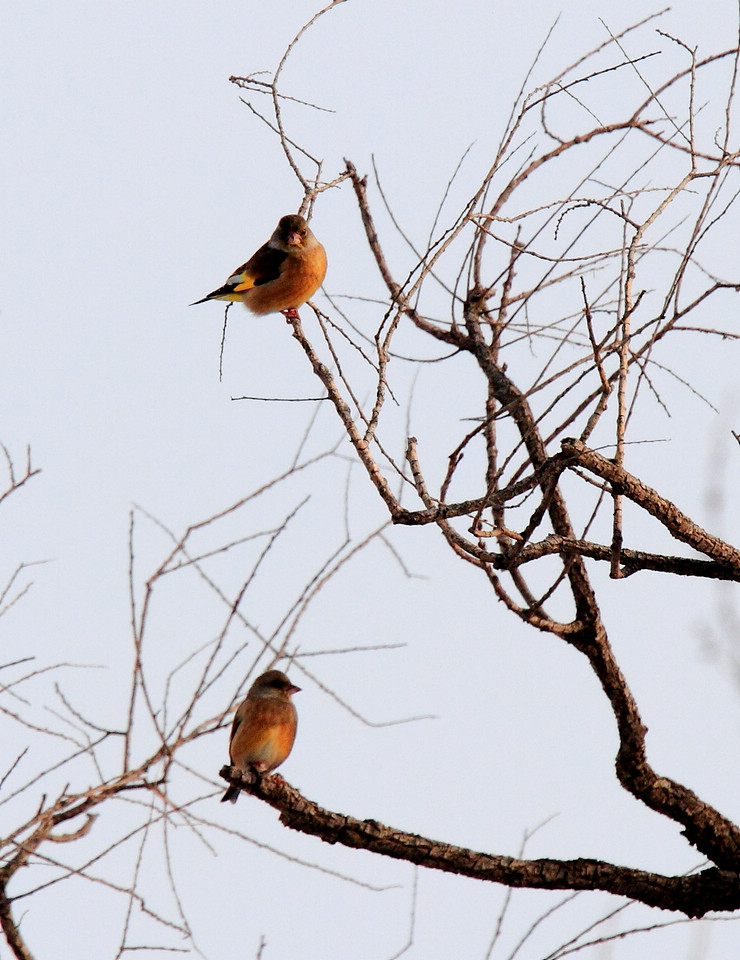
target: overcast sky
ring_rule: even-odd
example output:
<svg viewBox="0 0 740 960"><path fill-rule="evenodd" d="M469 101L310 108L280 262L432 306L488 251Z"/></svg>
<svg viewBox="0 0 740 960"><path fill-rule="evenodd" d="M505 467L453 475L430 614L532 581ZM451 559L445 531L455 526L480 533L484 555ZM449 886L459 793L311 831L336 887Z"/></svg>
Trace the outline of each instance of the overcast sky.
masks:
<svg viewBox="0 0 740 960"><path fill-rule="evenodd" d="M2 256L0 260L0 440L19 464L29 443L41 474L2 507L1 584L21 561L49 561L30 572L34 587L1 623L4 660L34 654L40 663L100 664L101 669L65 672L65 686L99 723L120 727L126 714L122 678L132 662L127 584L129 512L136 503L178 534L286 470L315 411L312 404L235 402L233 396L314 397L318 390L284 320L233 309L220 381L221 305L187 306L217 286L268 237L280 216L297 209L302 195L273 135L246 109L229 77L274 69L286 45L317 7L310 2L25 2L0 12ZM656 818L621 790L614 776L614 721L583 659L548 637L527 633L428 533L393 532L390 539L414 578L405 578L391 551L378 543L330 585L299 625L296 641L305 652L381 643L405 643L401 650L312 659L311 670L371 722L432 715L414 723L370 729L303 678L297 747L281 772L311 798L334 810L495 853L516 855L524 833L553 816L526 848L529 856L596 857L666 873L691 870L699 861L670 822ZM537 48L561 14L536 78L541 82L602 41L613 33L651 12L640 2L433 3L402 0L347 0L312 28L285 68L283 91L335 112L290 107L291 136L322 160L327 180L341 172L345 156L369 173L373 155L395 214L422 243L455 165L471 142L473 170L484 170ZM216 836L211 850L183 830L169 839L198 949L208 958L254 957L264 934L264 958L385 960L407 942L414 878L412 867L321 844L280 828L274 812L243 796L235 808L204 800L201 812L287 854L384 889L378 892L287 861L258 847ZM603 586L608 627L650 729L651 760L738 822L738 691L708 645L717 593L691 583L655 602L666 581L647 577ZM645 431L669 443L631 463L721 534L738 542L738 519L712 512L705 498L712 479L737 476L736 347L717 354L710 397L720 413L677 389L672 417L656 416ZM312 497L258 585L248 615L269 630L341 539L348 463L335 461L240 518L239 536L274 524L309 492ZM506 891L430 872L419 874L412 958L484 958ZM99 958L116 955L125 901L73 880L30 899L23 928L35 957ZM363 241L350 187L322 195L311 224L330 257L325 289L333 297L383 295ZM182 585L163 597L152 624L152 669L162 673L220 630L224 611ZM663 956L727 960L740 932L723 922L673 930L581 954L599 960ZM725 0L698 16L695 3L681 0L655 25L706 53L729 47L737 35L735 5ZM537 960L619 901L581 898L548 923L521 957ZM560 897L517 892L498 956L507 957L530 923ZM167 553L168 539L139 513L136 531L139 588ZM357 471L350 484L351 527L358 537L386 519ZM213 779L228 756L225 731L192 756L203 776ZM327 450L340 436L330 410L320 410L308 451ZM28 739L9 721L2 720L3 772ZM40 797L27 794L26 807L3 808L3 834L31 812ZM378 325L372 306L341 302L369 333ZM670 919L653 911L635 909L608 928ZM161 867L147 880L154 902L169 910ZM138 941L189 947L144 924ZM223 690L237 691L250 662L242 660ZM686 357L688 376L700 373L705 356ZM242 571L223 566L224 583L233 589ZM655 50L676 48L648 27ZM697 461L685 466L688 434Z"/></svg>

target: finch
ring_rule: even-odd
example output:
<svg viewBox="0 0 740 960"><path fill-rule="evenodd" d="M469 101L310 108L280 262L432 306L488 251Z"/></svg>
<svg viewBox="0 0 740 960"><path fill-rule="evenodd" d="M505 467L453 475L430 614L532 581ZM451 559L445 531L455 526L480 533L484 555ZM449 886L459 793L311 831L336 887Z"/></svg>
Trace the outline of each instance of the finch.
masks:
<svg viewBox="0 0 740 960"><path fill-rule="evenodd" d="M290 697L301 689L294 685L282 671L270 670L258 677L252 685L245 699L237 709L230 734L229 753L232 766L244 772L250 767L261 774L268 773L283 763L292 749L297 729L297 712ZM236 802L240 791L238 786L230 785L221 799L225 801Z"/></svg>
<svg viewBox="0 0 740 960"><path fill-rule="evenodd" d="M202 303L209 300L240 301L257 316L279 311L289 320L298 318L297 308L306 302L323 282L327 267L327 260L324 248L314 235L303 217L293 214L282 217L269 240L244 264L236 268L225 284L194 303Z"/></svg>

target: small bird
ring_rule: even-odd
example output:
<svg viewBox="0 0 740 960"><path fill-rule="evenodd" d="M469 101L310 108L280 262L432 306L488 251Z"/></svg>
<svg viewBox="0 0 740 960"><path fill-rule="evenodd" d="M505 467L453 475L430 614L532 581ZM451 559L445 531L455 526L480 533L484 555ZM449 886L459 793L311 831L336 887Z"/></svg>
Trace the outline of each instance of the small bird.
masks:
<svg viewBox="0 0 740 960"><path fill-rule="evenodd" d="M236 268L225 284L195 303L200 303L210 300L240 301L255 314L261 315L280 311L288 320L300 318L296 309L306 302L323 282L327 267L327 260L324 248L314 235L303 217L291 214L282 217L269 240L244 264Z"/></svg>
<svg viewBox="0 0 740 960"><path fill-rule="evenodd" d="M237 709L230 734L229 753L232 766L245 772L249 767L262 774L270 772L283 763L291 751L295 739L297 724L297 712L290 697L301 689L294 685L282 671L269 670L256 679L249 690L246 698ZM240 791L238 786L230 785L221 801L236 802Z"/></svg>

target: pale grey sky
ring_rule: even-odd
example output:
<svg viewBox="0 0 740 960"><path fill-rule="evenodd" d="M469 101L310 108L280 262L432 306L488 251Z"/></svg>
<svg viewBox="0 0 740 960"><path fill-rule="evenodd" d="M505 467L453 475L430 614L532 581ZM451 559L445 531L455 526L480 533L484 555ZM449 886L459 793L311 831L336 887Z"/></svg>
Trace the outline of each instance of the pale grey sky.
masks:
<svg viewBox="0 0 740 960"><path fill-rule="evenodd" d="M30 2L7 4L0 17L2 256L0 260L2 351L0 439L19 462L28 443L42 474L2 507L1 583L20 561L50 561L32 570L33 589L1 623L4 660L34 654L40 663L99 664L103 669L64 673L65 689L102 724L121 725L125 710L123 676L132 663L127 587L129 509L135 503L179 533L286 470L314 411L307 405L232 402L232 396L315 396L318 390L282 318L231 311L223 383L217 378L222 311L218 304L187 306L222 282L300 202L301 194L273 135L248 112L228 77L274 68L287 42L317 7L309 0L254 3ZM433 538L393 530L391 540L417 578L404 580L390 552L378 544L335 580L301 622L295 641L303 651L405 641L404 650L311 661L319 678L374 722L427 713L437 719L373 730L358 722L307 681L297 699L301 727L284 776L324 806L474 848L515 855L524 833L556 814L527 847L530 856L598 857L663 872L690 870L698 861L672 824L655 817L620 789L613 772L614 720L583 660L548 637L524 631ZM642 2L505 3L347 0L309 31L283 73L283 91L336 111L286 110L292 137L323 160L327 179L340 173L346 156L371 175L373 154L395 213L422 243L455 164L471 142L470 178L458 187L465 197L498 141L514 97L547 30L566 6L536 78L543 81L607 37L600 16L614 32L649 13ZM272 811L244 796L234 809L204 800L199 812L221 823L237 822L255 841L387 890L376 893L221 835L212 851L184 830L169 835L173 858L197 947L209 958L254 957L264 934L264 958L386 960L406 943L413 869L284 831ZM612 639L651 730L648 743L655 766L695 789L738 821L738 692L701 650L710 587L638 578L604 588ZM313 497L256 587L248 615L268 630L343 536L341 508L348 465L333 461L240 520L239 536L271 525L309 492ZM704 510L705 476L683 472L687 430L703 463L717 447L732 458L727 429L738 409L735 348L726 347L711 396L725 420L686 392L677 391L672 419L655 414L645 431L672 441L631 461L689 510ZM125 906L122 897L73 881L30 898L22 927L38 960L64 954L83 960L114 956ZM484 958L505 890L424 871L419 876L412 958ZM321 196L311 225L329 252L328 293L373 296L382 292L363 244L350 187ZM161 675L220 629L223 613L208 595L173 589L153 614L151 664ZM706 934L685 927L582 954L594 960L689 956L694 937L707 937L702 960L727 960L739 935L733 924L718 923ZM680 0L658 25L708 53L735 42L735 9L727 0L698 17L695 3ZM599 913L583 896L546 925L523 958L538 960ZM506 957L526 928L558 896L516 892L500 957ZM140 516L137 521L139 585L165 556L168 539ZM385 519L359 475L353 475L351 525L357 537ZM226 732L192 752L191 764L211 780L228 757ZM330 411L321 411L310 442L312 453L328 448L340 435ZM160 867L145 881L155 907L172 911ZM0 728L10 762L27 737L3 718ZM130 942L174 943L167 932L143 923ZM4 833L24 817L22 801L0 809ZM375 329L373 306L349 304L354 320ZM653 911L633 909L635 925L667 919ZM738 519L725 516L720 533L737 541ZM687 376L700 372L706 356L687 356ZM248 663L235 664L229 690L238 689ZM222 576L232 590L242 571L224 566ZM114 836L116 825L102 817L94 830ZM672 46L655 34L655 50Z"/></svg>

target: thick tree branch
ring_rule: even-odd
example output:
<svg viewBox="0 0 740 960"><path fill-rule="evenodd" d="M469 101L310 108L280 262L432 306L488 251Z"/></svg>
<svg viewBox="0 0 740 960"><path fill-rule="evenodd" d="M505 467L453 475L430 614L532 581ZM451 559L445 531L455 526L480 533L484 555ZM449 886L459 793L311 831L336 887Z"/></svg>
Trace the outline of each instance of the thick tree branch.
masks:
<svg viewBox="0 0 740 960"><path fill-rule="evenodd" d="M429 868L512 887L536 889L600 890L638 900L648 905L681 912L692 917L700 917L710 910L731 911L740 908L740 884L737 874L713 869L689 876L670 877L590 859L563 860L549 859L525 860L475 851L394 829L373 820L361 820L324 809L277 776L261 776L254 772L239 772L226 765L220 770L221 777L279 810L281 822L292 829L318 837L325 842L368 851Z"/></svg>
<svg viewBox="0 0 740 960"><path fill-rule="evenodd" d="M614 490L623 494L662 523L673 537L710 557L714 561L728 566L736 578L740 576L740 551L704 530L686 515L675 505L612 461L593 451L579 440L568 438L562 442L562 450L572 461L572 466L579 465L609 482Z"/></svg>
<svg viewBox="0 0 740 960"><path fill-rule="evenodd" d="M729 565L717 562L622 548L620 552L622 577L626 577L642 571L650 571L689 577L698 577L730 581L740 581L740 574ZM577 553L584 557L610 563L612 556L612 547L580 539L570 539L551 534L540 541L527 544L514 554L505 556L492 554L487 558L499 569L509 569L547 556Z"/></svg>
<svg viewBox="0 0 740 960"><path fill-rule="evenodd" d="M28 949L20 933L18 926L13 917L11 907L11 900L8 898L5 885L1 885L0 890L0 925L16 960L33 960L33 956Z"/></svg>

